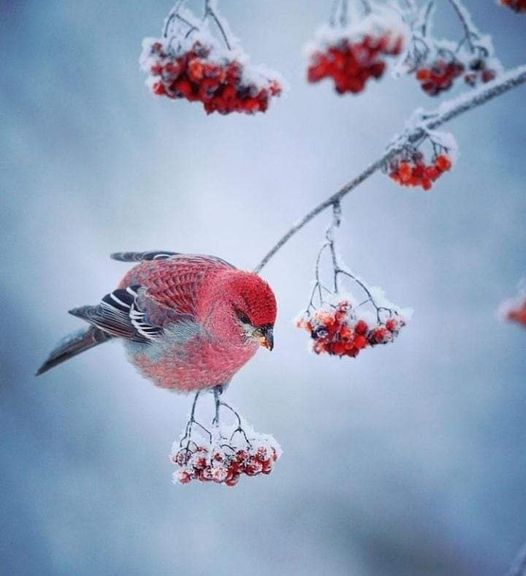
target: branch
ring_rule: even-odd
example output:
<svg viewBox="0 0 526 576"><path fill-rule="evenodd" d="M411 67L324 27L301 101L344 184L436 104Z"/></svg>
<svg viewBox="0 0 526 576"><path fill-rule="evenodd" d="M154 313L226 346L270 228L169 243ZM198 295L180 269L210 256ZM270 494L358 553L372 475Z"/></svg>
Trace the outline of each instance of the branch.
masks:
<svg viewBox="0 0 526 576"><path fill-rule="evenodd" d="M426 131L435 129L462 114L478 107L508 91L526 82L526 65L513 69L501 75L498 79L486 84L474 91L444 102L436 111L424 115L420 124L408 132L405 143L416 143L425 135ZM255 268L254 272L259 273L262 269L287 242L310 221L326 209L334 205L355 188L383 167L401 151L401 146L391 146L379 159L373 162L362 172L338 191L315 207L290 228L269 251Z"/></svg>

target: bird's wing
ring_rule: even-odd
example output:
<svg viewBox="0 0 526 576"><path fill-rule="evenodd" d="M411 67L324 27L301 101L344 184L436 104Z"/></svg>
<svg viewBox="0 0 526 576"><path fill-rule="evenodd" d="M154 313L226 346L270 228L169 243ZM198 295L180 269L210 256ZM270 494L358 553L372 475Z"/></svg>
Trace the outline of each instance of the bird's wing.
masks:
<svg viewBox="0 0 526 576"><path fill-rule="evenodd" d="M198 308L202 286L207 286L216 274L229 270L235 269L232 265L222 259L210 256L196 255L175 254L171 257L143 260L126 274L118 287L123 288L132 285L141 285L145 290L143 297L145 301L140 303L146 310L151 321L159 321L158 318L162 319L170 312L174 311L178 314L196 320L198 315Z"/></svg>
<svg viewBox="0 0 526 576"><path fill-rule="evenodd" d="M178 255L178 253L167 251L147 251L143 252L119 252L111 254L110 257L112 259L123 262L137 262L154 260L167 259Z"/></svg>
<svg viewBox="0 0 526 576"><path fill-rule="evenodd" d="M190 255L167 251L146 251L142 252L122 252L112 253L109 258L123 262L139 262L157 260L177 259L181 261L195 261L199 263L207 262L222 265L231 268L236 268L226 261L218 257L206 255Z"/></svg>
<svg viewBox="0 0 526 576"><path fill-rule="evenodd" d="M174 309L170 309L148 296L145 289L137 284L124 288L120 288L104 296L99 304L95 306L85 306L71 310L70 313L85 320L110 335L120 337L137 342L147 342L155 340L161 336L166 325L181 322L188 322L192 320L187 315L181 314Z"/></svg>

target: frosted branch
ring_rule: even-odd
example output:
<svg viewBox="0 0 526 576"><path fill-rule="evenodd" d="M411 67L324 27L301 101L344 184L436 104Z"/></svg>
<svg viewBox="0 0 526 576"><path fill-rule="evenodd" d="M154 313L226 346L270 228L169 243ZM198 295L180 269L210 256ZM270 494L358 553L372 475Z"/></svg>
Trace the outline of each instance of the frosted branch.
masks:
<svg viewBox="0 0 526 576"><path fill-rule="evenodd" d="M425 114L420 117L420 122L415 124L407 134L405 142L412 144L417 142L424 136L427 131L435 129L466 112L472 110L526 82L526 66L520 66L503 74L497 79L484 85L476 90L445 102L437 110ZM259 272L287 242L309 222L326 209L341 201L341 199L375 173L381 169L403 149L403 143L389 147L382 156L370 164L358 175L335 193L319 204L305 215L286 232L263 258L255 268L255 272Z"/></svg>

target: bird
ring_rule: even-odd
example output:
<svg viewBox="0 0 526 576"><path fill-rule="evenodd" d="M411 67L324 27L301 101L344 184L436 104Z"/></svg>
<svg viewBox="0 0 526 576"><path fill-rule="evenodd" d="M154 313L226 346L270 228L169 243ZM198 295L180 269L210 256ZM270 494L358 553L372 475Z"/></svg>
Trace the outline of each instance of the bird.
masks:
<svg viewBox="0 0 526 576"><path fill-rule="evenodd" d="M74 308L68 312L89 325L64 338L55 348L37 371L39 375L89 349L111 340L120 339L124 342L128 358L140 373L159 387L183 393L199 392L205 390L222 391L242 366L250 360L261 346L272 351L274 345L273 330L277 313L276 297L270 285L254 272L240 270L219 257L162 251L121 252L110 255L114 260L135 263L112 292L105 295L97 305Z"/></svg>

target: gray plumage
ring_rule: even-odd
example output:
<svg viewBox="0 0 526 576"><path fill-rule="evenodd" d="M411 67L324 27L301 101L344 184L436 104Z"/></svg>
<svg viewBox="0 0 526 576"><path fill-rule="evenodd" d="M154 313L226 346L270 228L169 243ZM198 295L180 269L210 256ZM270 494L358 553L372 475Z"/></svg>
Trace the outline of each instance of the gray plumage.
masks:
<svg viewBox="0 0 526 576"><path fill-rule="evenodd" d="M89 326L67 336L62 340L59 343L39 369L35 375L39 375L76 355L111 339L112 336L93 326Z"/></svg>

